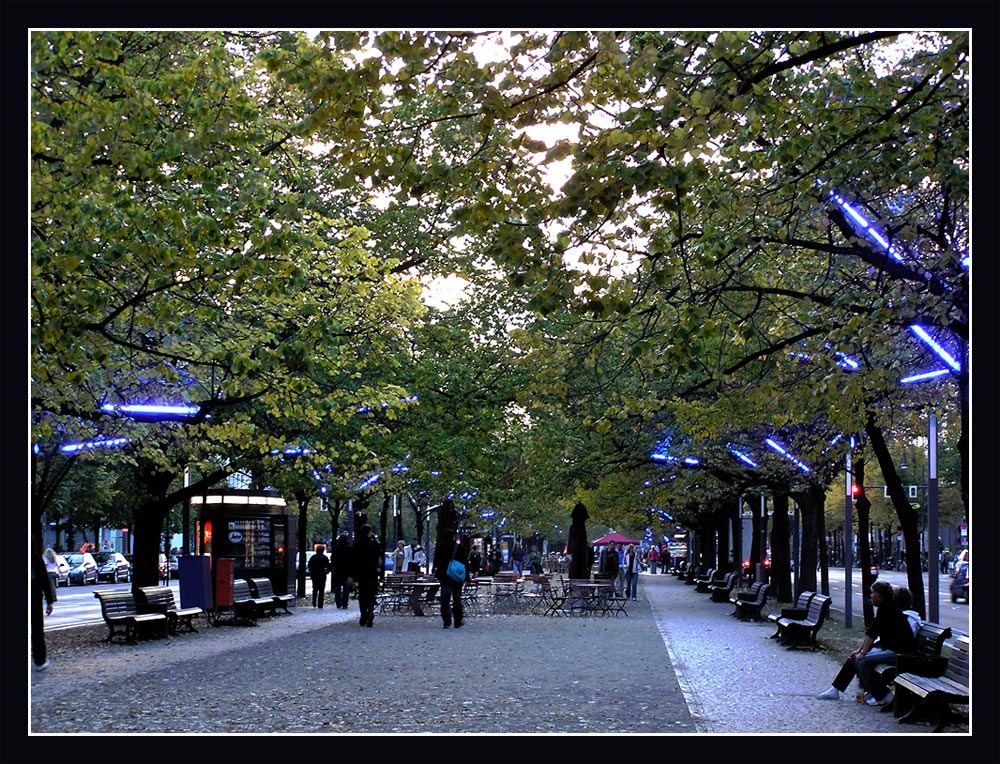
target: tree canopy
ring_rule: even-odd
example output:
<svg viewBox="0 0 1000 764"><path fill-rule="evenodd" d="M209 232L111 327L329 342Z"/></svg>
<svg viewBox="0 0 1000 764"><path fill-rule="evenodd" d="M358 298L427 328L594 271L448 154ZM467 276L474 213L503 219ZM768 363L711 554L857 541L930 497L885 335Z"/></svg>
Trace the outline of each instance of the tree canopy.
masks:
<svg viewBox="0 0 1000 764"><path fill-rule="evenodd" d="M594 520L641 528L659 506L690 507L691 483L720 497L802 480L794 466L760 448L764 437L779 437L829 485L852 436L889 430L897 443L911 443L924 406L938 405L965 467L969 392L969 41L967 32L742 31L348 32L36 32L32 34L32 438L49 461L68 440L120 436L132 439L122 456L176 478L184 464L197 464L207 481L253 466L292 443L308 443L314 468L332 467L342 496L359 473L408 461L407 481L442 495L467 488L483 505L504 508L527 530L551 507L562 516L582 497ZM670 433L700 453L705 472L661 485L649 457ZM165 400L198 406L183 423L152 423L105 415L101 405ZM936 360L912 327L923 326L957 361L926 388L900 387L899 380ZM428 279L461 276L467 296L451 309L428 308L419 298ZM752 475L731 449L755 449L761 468ZM34 512L40 518L48 492L37 483Z"/></svg>

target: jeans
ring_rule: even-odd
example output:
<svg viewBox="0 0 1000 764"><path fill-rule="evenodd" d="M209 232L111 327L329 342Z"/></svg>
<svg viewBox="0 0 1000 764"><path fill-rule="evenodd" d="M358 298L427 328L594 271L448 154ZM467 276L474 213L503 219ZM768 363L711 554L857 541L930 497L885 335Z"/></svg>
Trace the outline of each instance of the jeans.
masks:
<svg viewBox="0 0 1000 764"><path fill-rule="evenodd" d="M343 578L334 577L332 582L336 608L347 609L349 602L350 589Z"/></svg>
<svg viewBox="0 0 1000 764"><path fill-rule="evenodd" d="M440 593L441 599L441 616L445 626L450 626L452 622L453 613L456 627L461 626L463 619L463 610L461 599L463 584L454 582L446 576L441 581Z"/></svg>
<svg viewBox="0 0 1000 764"><path fill-rule="evenodd" d="M632 600L636 600L637 596L637 590L639 574L636 572L628 572L626 575L626 596Z"/></svg>
<svg viewBox="0 0 1000 764"><path fill-rule="evenodd" d="M519 575L522 573L523 567L523 563L520 561L514 560L512 564L514 572Z"/></svg>
<svg viewBox="0 0 1000 764"><path fill-rule="evenodd" d="M889 690L886 684L874 670L875 666L879 664L896 664L897 655L894 651L878 649L872 649L863 657L857 661L857 671L860 683L877 701L881 701Z"/></svg>

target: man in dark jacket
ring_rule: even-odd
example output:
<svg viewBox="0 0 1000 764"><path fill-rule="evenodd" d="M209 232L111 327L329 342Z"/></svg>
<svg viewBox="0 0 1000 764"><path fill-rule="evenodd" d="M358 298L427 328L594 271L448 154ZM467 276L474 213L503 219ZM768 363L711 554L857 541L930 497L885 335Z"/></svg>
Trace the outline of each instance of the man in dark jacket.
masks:
<svg viewBox="0 0 1000 764"><path fill-rule="evenodd" d="M347 583L356 582L358 587L358 598L360 609L360 626L373 627L374 613L380 572L384 553L371 525L365 524L360 529L353 546L351 573Z"/></svg>
<svg viewBox="0 0 1000 764"><path fill-rule="evenodd" d="M33 536L30 549L32 582L31 583L31 645L34 668L38 671L45 671L50 665L47 655L44 633L44 623L43 608L45 615L52 615L55 596L45 564Z"/></svg>
<svg viewBox="0 0 1000 764"><path fill-rule="evenodd" d="M330 563L332 586L332 590L335 600L335 604L338 609L347 609L351 588L348 580L351 574L353 551L346 533L341 533L331 550L331 559Z"/></svg>
<svg viewBox="0 0 1000 764"><path fill-rule="evenodd" d="M441 609L443 628L451 628L453 614L455 628L461 628L463 624L463 609L461 601L462 590L469 575L469 570L467 556L463 545L455 541L455 529L451 528L442 531L434 551L433 566L434 574L440 583ZM466 569L466 579L460 582L453 581L447 574L447 569L452 559L462 562Z"/></svg>
<svg viewBox="0 0 1000 764"><path fill-rule="evenodd" d="M319 545L310 560L307 567L312 581L312 599L313 607L323 608L324 604L324 599L326 578L329 568L329 560L325 554L325 545Z"/></svg>

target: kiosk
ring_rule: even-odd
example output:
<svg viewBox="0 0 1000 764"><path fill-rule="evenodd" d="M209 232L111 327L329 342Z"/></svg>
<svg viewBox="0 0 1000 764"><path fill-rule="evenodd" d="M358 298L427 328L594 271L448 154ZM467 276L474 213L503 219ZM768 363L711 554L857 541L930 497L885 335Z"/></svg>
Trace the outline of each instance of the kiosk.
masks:
<svg viewBox="0 0 1000 764"><path fill-rule="evenodd" d="M295 572L292 563L295 546L295 523L290 520L285 499L273 491L229 490L210 490L191 498L191 506L196 509L195 534L196 554L210 556L213 571L218 570L220 560L232 560L232 573L228 580L259 577L270 578L275 594L285 594L295 591ZM217 606L220 594L216 585Z"/></svg>

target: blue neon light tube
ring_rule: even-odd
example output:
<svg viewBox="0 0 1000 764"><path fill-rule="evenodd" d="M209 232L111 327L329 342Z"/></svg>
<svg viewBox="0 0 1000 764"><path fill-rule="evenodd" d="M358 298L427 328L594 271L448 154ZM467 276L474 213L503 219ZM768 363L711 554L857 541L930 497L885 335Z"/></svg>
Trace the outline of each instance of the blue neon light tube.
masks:
<svg viewBox="0 0 1000 764"><path fill-rule="evenodd" d="M797 459L785 449L772 439L768 438L764 442L774 450L784 456L804 472L808 472L810 471L809 467L799 460Z"/></svg>
<svg viewBox="0 0 1000 764"><path fill-rule="evenodd" d="M960 364L931 337L924 328L915 324L908 328L919 338L942 360L952 368L956 372L960 371Z"/></svg>

